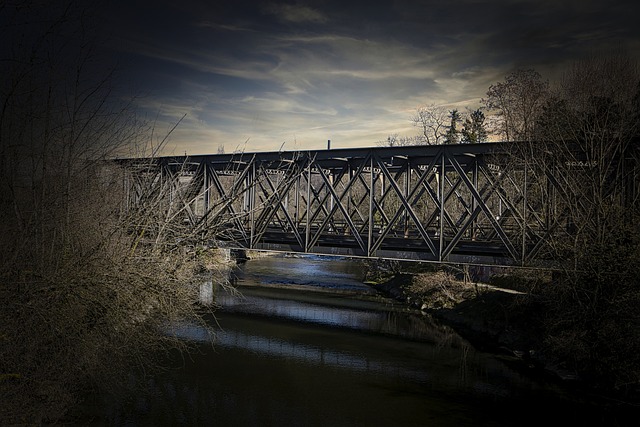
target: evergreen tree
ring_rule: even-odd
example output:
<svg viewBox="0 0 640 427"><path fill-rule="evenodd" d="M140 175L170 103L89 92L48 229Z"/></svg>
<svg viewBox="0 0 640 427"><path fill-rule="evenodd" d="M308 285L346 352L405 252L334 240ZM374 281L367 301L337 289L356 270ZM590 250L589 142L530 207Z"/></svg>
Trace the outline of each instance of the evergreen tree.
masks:
<svg viewBox="0 0 640 427"><path fill-rule="evenodd" d="M484 124L485 120L485 114L479 109L470 112L468 116L465 120L463 128L461 132L462 136L460 143L477 143L486 142L488 134Z"/></svg>
<svg viewBox="0 0 640 427"><path fill-rule="evenodd" d="M459 142L460 132L457 128L457 124L461 121L461 117L460 112L456 109L450 111L450 126L449 126L445 136L445 144L455 144Z"/></svg>

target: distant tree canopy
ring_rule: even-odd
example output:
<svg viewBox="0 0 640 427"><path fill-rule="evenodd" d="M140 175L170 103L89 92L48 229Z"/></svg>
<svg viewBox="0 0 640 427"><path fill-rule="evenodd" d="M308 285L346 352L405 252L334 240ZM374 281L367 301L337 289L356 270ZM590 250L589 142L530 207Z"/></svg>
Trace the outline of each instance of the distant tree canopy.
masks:
<svg viewBox="0 0 640 427"><path fill-rule="evenodd" d="M443 106L431 104L418 107L415 114L411 118L412 123L421 130L421 134L413 137L401 137L396 134L389 137L385 145L429 145L486 142L488 138L484 113L479 109L469 110L465 113L457 109L449 110ZM459 129L461 122L463 127Z"/></svg>
<svg viewBox="0 0 640 427"><path fill-rule="evenodd" d="M494 84L490 86L486 97L481 101L487 110L495 114L497 120L496 127L493 132L502 137L506 141L524 141L532 139L535 127L535 121L549 96L549 84L537 71L530 69L523 70L519 69L506 76L505 80Z"/></svg>

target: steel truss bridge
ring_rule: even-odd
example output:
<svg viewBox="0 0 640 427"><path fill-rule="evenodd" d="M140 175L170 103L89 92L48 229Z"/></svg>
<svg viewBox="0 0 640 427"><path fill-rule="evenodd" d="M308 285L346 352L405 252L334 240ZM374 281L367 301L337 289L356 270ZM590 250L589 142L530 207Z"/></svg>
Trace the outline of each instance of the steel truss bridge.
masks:
<svg viewBox="0 0 640 427"><path fill-rule="evenodd" d="M309 151L245 153L166 157L121 161L128 166L125 183L128 207L139 203L144 192L143 175L147 181L170 183L170 199L181 206L184 214L182 221L201 230L216 228L216 239L229 247L299 253L495 265L528 265L544 259L546 237L555 229L564 226L554 207L555 191L560 179L534 180L523 166L510 162L498 143L478 144L340 149Z"/></svg>

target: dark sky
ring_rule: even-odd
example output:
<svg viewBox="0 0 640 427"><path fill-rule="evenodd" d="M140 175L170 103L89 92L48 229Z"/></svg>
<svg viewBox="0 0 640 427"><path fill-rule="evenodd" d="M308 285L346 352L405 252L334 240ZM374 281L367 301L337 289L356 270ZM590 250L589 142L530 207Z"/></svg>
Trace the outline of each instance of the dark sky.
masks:
<svg viewBox="0 0 640 427"><path fill-rule="evenodd" d="M166 130L186 112L187 116L172 136L167 151L193 154L215 152L220 144L229 152L238 149L253 151L287 149L323 148L331 138L333 147L370 146L394 133L409 136L418 134L409 119L419 105L436 104L459 109L478 107L490 84L503 80L505 75L516 68L533 68L551 80L570 62L589 55L602 55L619 49L640 58L640 1L550 0L481 1L477 0L437 1L390 1L306 0L300 1L110 0L103 21L110 30L109 53L118 59L121 76L133 90L146 94L137 101L138 109L156 117Z"/></svg>

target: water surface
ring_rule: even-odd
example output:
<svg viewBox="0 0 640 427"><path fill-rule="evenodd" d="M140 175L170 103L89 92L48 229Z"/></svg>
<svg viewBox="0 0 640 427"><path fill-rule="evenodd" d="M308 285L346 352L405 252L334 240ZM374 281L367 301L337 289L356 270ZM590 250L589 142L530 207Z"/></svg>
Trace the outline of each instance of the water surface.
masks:
<svg viewBox="0 0 640 427"><path fill-rule="evenodd" d="M96 423L110 425L326 426L479 426L600 425L604 426L629 425L619 414L552 381L536 378L514 368L505 357L478 351L451 329L420 313L379 297L361 282L362 265L348 260L333 259L329 262L314 258L259 258L248 262L237 272L239 295L216 291L215 299L222 307L211 322L216 332L213 341L206 331L192 325L176 325L175 331L185 338L198 343L200 351L190 358L174 360L176 369L148 381L152 394L127 402L111 402Z"/></svg>

